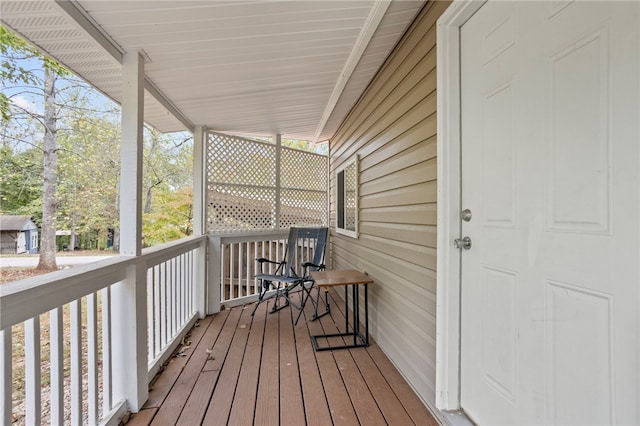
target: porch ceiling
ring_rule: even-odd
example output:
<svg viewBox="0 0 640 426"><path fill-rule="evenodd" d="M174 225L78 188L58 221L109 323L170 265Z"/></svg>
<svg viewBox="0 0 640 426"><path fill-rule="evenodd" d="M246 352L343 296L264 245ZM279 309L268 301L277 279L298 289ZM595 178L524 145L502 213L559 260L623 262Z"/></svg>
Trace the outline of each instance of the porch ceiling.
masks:
<svg viewBox="0 0 640 426"><path fill-rule="evenodd" d="M0 2L0 20L74 71L117 102L121 99L121 63L123 53L142 50L146 60L145 121L162 131L192 130L194 125L202 125L218 131L242 134L270 135L277 132L287 137L321 141L331 137L398 41L425 1L345 1L153 1L149 0L115 1L81 0L14 1L4 0Z"/></svg>

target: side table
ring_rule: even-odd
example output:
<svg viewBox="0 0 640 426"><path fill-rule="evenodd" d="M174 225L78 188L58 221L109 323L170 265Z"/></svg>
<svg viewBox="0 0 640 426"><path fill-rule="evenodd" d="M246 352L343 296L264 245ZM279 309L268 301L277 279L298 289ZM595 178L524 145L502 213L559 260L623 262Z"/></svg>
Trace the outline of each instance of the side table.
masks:
<svg viewBox="0 0 640 426"><path fill-rule="evenodd" d="M311 276L315 281L315 285L326 291L329 287L340 286L345 286L345 333L340 333L317 335L311 336L313 346L316 351L344 349L361 347L365 347L369 345L368 323L368 285L374 281L366 274L356 270L329 270L327 271L321 271L311 272ZM334 346L319 346L318 339L332 338L333 337L353 337L353 343ZM363 334L360 329L360 310L359 289L360 285L364 285L364 315L365 327ZM349 321L349 307L348 286L351 286L352 291L353 315L353 323L350 332Z"/></svg>

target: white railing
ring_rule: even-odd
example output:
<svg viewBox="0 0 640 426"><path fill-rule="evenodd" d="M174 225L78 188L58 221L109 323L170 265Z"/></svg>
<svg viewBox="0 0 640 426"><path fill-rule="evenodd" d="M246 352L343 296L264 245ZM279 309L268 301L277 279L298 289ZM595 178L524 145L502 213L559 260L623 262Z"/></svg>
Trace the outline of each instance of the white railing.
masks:
<svg viewBox="0 0 640 426"><path fill-rule="evenodd" d="M190 329L198 318L199 312L197 301L204 296L197 293L198 287L204 288L204 251L205 237L186 239L145 250L143 256L147 269L147 307L149 370L149 379L153 378L161 365L165 362L180 342L181 337ZM202 250L202 258L198 258L198 250Z"/></svg>
<svg viewBox="0 0 640 426"><path fill-rule="evenodd" d="M144 251L140 257L113 257L102 261L0 286L0 424L80 424L117 423L126 411L139 408L146 398L146 384L179 343L183 335L204 311L198 300L204 298L204 266L206 237L193 237ZM132 374L129 368L120 368L125 363L135 364L135 358L148 360L140 375ZM131 310L144 310L147 315L137 315L138 321L126 321ZM147 345L131 345L127 336L132 334L140 341L146 341ZM136 395L128 395L132 383L142 390ZM130 297L125 286L134 288L139 297Z"/></svg>
<svg viewBox="0 0 640 426"><path fill-rule="evenodd" d="M260 282L253 277L260 272L257 258L265 258L276 261L283 261L287 240L288 230L269 233L262 233L227 236L210 236L212 247L210 257L210 263L215 269L215 274L211 278L213 282L211 286L219 286L220 296L220 302L228 306L234 306L255 301L260 291ZM275 273L276 265L264 263L264 273Z"/></svg>

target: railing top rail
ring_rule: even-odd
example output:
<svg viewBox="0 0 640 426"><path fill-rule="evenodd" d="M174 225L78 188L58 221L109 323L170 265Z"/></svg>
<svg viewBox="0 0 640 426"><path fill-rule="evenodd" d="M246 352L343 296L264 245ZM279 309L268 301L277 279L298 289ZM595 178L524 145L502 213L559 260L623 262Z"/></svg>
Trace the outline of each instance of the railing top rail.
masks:
<svg viewBox="0 0 640 426"><path fill-rule="evenodd" d="M261 241L279 239L286 239L290 230L286 229L283 229L281 230L277 230L259 231L251 232L229 233L225 234L217 233L210 233L209 236L213 238L220 238L222 243L230 243L254 241Z"/></svg>
<svg viewBox="0 0 640 426"><path fill-rule="evenodd" d="M196 248L204 241L208 238L207 235L196 236L186 237L179 240L144 249L141 256L147 263L147 267L154 266L174 257L187 252Z"/></svg>

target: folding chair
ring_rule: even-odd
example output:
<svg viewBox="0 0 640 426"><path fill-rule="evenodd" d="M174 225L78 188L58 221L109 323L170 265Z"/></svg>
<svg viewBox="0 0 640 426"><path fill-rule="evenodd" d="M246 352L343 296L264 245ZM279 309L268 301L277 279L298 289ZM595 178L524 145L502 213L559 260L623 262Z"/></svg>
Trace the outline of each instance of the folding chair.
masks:
<svg viewBox="0 0 640 426"><path fill-rule="evenodd" d="M317 301L310 295L314 285L314 281L310 276L310 272L324 269L324 255L328 232L328 228L291 228L289 234L283 261L276 261L263 258L255 259L260 265L260 273L254 277L262 281L261 290L257 303L251 315L253 315L262 301L275 297L274 305L270 312L272 313L291 305L300 311L295 321L296 326L306 304L310 297L317 313ZM292 301L290 294L294 292L301 292L300 305ZM277 265L276 270L271 274L264 272L265 264ZM285 304L280 304L280 298L285 298ZM273 293L267 294L271 289L276 289Z"/></svg>

